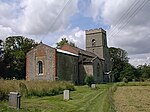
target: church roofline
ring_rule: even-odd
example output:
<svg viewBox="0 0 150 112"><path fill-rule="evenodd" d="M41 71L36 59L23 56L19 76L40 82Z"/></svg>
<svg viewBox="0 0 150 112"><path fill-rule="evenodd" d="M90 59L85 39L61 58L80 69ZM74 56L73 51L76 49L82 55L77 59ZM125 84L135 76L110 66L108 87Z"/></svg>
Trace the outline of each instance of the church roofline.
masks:
<svg viewBox="0 0 150 112"><path fill-rule="evenodd" d="M93 58L92 61L93 61L97 58L104 61L106 60L104 58L100 58L97 56Z"/></svg>
<svg viewBox="0 0 150 112"><path fill-rule="evenodd" d="M66 54L75 56L79 56L79 55L66 51L59 49L57 49L57 53L58 52Z"/></svg>
<svg viewBox="0 0 150 112"><path fill-rule="evenodd" d="M54 48L48 45L44 44L41 42L40 43L29 51L28 50L27 54L31 54L29 53L31 52L35 49L40 46L44 46L48 47L52 49L57 49L55 48Z"/></svg>

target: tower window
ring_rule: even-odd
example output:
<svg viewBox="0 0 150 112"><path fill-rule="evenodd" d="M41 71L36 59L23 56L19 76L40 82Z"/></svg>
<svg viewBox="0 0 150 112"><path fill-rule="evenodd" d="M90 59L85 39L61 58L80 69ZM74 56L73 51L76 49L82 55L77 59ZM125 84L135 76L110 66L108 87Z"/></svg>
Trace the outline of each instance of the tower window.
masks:
<svg viewBox="0 0 150 112"><path fill-rule="evenodd" d="M43 74L43 62L42 61L38 61L38 74Z"/></svg>
<svg viewBox="0 0 150 112"><path fill-rule="evenodd" d="M94 50L93 48L93 52L96 52Z"/></svg>
<svg viewBox="0 0 150 112"><path fill-rule="evenodd" d="M95 39L92 39L92 46L95 46L96 44L96 43Z"/></svg>

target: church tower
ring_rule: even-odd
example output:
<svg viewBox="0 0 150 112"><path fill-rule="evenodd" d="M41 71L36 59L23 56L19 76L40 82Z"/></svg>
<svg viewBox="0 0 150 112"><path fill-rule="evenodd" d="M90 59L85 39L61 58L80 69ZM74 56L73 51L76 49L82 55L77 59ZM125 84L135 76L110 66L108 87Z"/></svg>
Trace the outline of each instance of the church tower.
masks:
<svg viewBox="0 0 150 112"><path fill-rule="evenodd" d="M110 58L107 44L106 31L101 28L100 29L86 30L86 50L94 53L100 58L106 60L104 61L105 65L104 63L105 72L111 71L110 70Z"/></svg>

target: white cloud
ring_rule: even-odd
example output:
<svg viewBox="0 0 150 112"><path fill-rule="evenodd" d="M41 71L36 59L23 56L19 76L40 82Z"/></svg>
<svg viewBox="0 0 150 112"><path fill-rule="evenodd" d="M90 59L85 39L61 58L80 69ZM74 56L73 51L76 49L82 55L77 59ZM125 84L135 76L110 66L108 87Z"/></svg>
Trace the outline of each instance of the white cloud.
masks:
<svg viewBox="0 0 150 112"><path fill-rule="evenodd" d="M8 36L16 34L15 33L15 31L14 33L10 27L3 27L1 24L0 26L0 32L1 36L0 34L0 39L4 40L5 38L3 37L8 37Z"/></svg>
<svg viewBox="0 0 150 112"><path fill-rule="evenodd" d="M133 64L135 66L139 65L150 64L150 53L146 53L146 54L135 55L131 55L130 57L130 61L129 62Z"/></svg>
<svg viewBox="0 0 150 112"><path fill-rule="evenodd" d="M149 14L150 6L150 2L145 0L103 0L100 2L99 2L96 0L92 0L93 3L91 7L94 7L94 9L96 13L91 13L91 16L94 18L100 16L101 16L103 20L105 23L106 24L110 25L111 27L108 31L108 42L109 46L114 46L119 47L127 51L130 57L132 54L132 61L129 62L136 64L146 62L149 62L147 56L149 52L150 54L150 48L149 44L150 38L150 31L149 33L150 25L150 12ZM134 56L138 55L142 55L143 53L145 54L143 59L137 58L134 59ZM123 17L123 15L128 11L128 14L125 16ZM122 16L123 18L121 20L123 21L119 21ZM140 7L144 4L145 3L144 7ZM132 8L129 7L133 6L132 7ZM129 11L130 8L131 11ZM103 1L103 6L102 4ZM140 9L142 10L137 10Z"/></svg>
<svg viewBox="0 0 150 112"><path fill-rule="evenodd" d="M77 26L74 26L77 28L70 29L69 26L71 26L70 19L77 12L82 11L79 13L84 15L84 17L92 17L94 22L98 22L111 26L107 33L109 32L108 45L111 46L119 47L127 51L132 58L130 60L131 63L143 63L145 59L145 61L149 62L147 59L150 52L150 48L149 44L150 38L150 31L149 33L150 25L150 12L149 14L150 6L150 2L148 1L143 8L138 14L133 17L132 16L132 13L125 16L122 22L118 22L119 18L126 14L124 13L130 9L131 5L137 3L137 7L143 6L139 4L147 0L86 0L82 1L76 0L72 0L63 11L56 22L51 29L51 25L55 22L57 16L67 2L67 0L59 0L61 1L55 0L17 0L9 1L0 1L0 39L3 39L10 35L21 35L29 37L38 41L44 37L45 43L50 43L50 45L54 45L60 38L65 37L70 41L75 42L78 47L85 48L85 32ZM129 17L132 17L132 18L129 24L124 24ZM133 11L134 13L136 10L136 6ZM144 57L141 60L141 55ZM138 55L140 57L135 57ZM117 23L117 28L116 26ZM115 26L115 30L114 29Z"/></svg>
<svg viewBox="0 0 150 112"><path fill-rule="evenodd" d="M17 0L15 1L10 3L8 2L0 2L0 17L1 15L0 21L0 25L3 25L3 27L10 27L12 31L16 33L16 34L29 35L37 35L37 36L41 35L45 35L50 32L59 31L61 31L68 27L70 17L75 13L76 13L78 0L69 1L69 2L65 0L58 1L54 0L23 0L19 1ZM57 22L56 19L56 17L57 18ZM63 8L63 12L62 10Z"/></svg>
<svg viewBox="0 0 150 112"><path fill-rule="evenodd" d="M89 12L91 17L95 20L98 20L99 19L102 12L101 12L103 7L102 7L104 4L105 3L104 0L91 0L91 4L89 8Z"/></svg>
<svg viewBox="0 0 150 112"><path fill-rule="evenodd" d="M65 38L70 42L76 43L75 44L77 47L85 49L85 31L82 30L78 27L77 27L75 28L70 31L68 32L70 33L66 33L62 35L58 38L57 42L61 41L62 38ZM52 45L55 46L57 45Z"/></svg>
<svg viewBox="0 0 150 112"><path fill-rule="evenodd" d="M27 2L24 2L25 9L24 10L24 15L20 18L23 24L22 23L22 28L23 32L30 34L41 34L49 32L53 32L57 30L62 30L68 26L68 22L70 15L71 17L73 13L74 14L77 7L77 0L75 0L71 2L65 1L67 0L62 0L58 2L58 0L56 3L56 0L39 0L35 2L35 0L27 0ZM57 22L55 24L55 22L57 18ZM64 8L65 6L66 10ZM63 8L63 12L62 10ZM60 14L61 12L61 16ZM59 18L58 16L59 14Z"/></svg>

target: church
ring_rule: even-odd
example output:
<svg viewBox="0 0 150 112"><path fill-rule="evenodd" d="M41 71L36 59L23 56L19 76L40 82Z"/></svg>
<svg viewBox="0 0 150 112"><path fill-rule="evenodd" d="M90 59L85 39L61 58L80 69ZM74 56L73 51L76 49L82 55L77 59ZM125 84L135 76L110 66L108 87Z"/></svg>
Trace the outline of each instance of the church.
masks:
<svg viewBox="0 0 150 112"><path fill-rule="evenodd" d="M107 82L111 80L111 63L107 44L106 31L101 28L100 29L96 29L86 30L86 50L80 49L81 48L71 46L68 44L63 45L60 49L57 49L47 45L41 43L37 46L29 51L26 56L26 80L51 80L49 81L61 80L70 81L76 84L83 84L86 76L93 76L94 79L96 83L102 83Z"/></svg>

